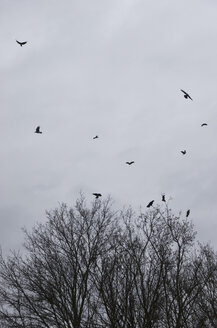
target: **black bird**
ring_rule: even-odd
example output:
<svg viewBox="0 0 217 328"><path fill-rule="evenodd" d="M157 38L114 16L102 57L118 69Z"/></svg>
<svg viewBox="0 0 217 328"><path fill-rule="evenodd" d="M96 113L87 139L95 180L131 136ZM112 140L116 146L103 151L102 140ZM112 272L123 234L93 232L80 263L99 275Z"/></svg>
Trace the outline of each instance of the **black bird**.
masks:
<svg viewBox="0 0 217 328"><path fill-rule="evenodd" d="M96 198L97 199L102 196L100 193L93 193L93 194Z"/></svg>
<svg viewBox="0 0 217 328"><path fill-rule="evenodd" d="M188 93L181 89L180 89L184 94L184 96L187 100L188 98L192 100L193 100Z"/></svg>
<svg viewBox="0 0 217 328"><path fill-rule="evenodd" d="M16 41L21 47L27 43L27 41L23 42L20 42L16 40Z"/></svg>
<svg viewBox="0 0 217 328"><path fill-rule="evenodd" d="M186 217L188 217L190 213L190 209L188 209L186 213Z"/></svg>
<svg viewBox="0 0 217 328"><path fill-rule="evenodd" d="M149 202L147 206L147 208L151 207L153 205L154 201L155 200L153 200Z"/></svg>
<svg viewBox="0 0 217 328"><path fill-rule="evenodd" d="M203 123L202 125L201 123L201 127L209 125L207 123Z"/></svg>
<svg viewBox="0 0 217 328"><path fill-rule="evenodd" d="M39 134L43 134L42 133L40 130L40 126L36 127L35 133Z"/></svg>
<svg viewBox="0 0 217 328"><path fill-rule="evenodd" d="M126 162L126 164L131 165L136 162L132 161L130 162Z"/></svg>
<svg viewBox="0 0 217 328"><path fill-rule="evenodd" d="M95 139L99 138L97 134L95 137L92 138Z"/></svg>
<svg viewBox="0 0 217 328"><path fill-rule="evenodd" d="M164 193L162 196L162 201L165 202L166 202Z"/></svg>
<svg viewBox="0 0 217 328"><path fill-rule="evenodd" d="M186 150L181 151L182 154L185 155L186 154Z"/></svg>

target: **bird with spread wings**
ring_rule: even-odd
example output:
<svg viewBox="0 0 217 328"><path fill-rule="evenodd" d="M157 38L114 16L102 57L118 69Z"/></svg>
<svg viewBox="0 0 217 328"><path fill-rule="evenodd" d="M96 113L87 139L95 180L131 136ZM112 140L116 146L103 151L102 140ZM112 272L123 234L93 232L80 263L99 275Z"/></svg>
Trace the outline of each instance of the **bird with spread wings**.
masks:
<svg viewBox="0 0 217 328"><path fill-rule="evenodd" d="M93 193L93 194L95 197L97 199L102 196L100 193Z"/></svg>
<svg viewBox="0 0 217 328"><path fill-rule="evenodd" d="M180 89L184 94L184 96L187 100L188 98L191 99L193 102L193 100L189 94L185 91L181 89Z"/></svg>
<svg viewBox="0 0 217 328"><path fill-rule="evenodd" d="M16 41L21 47L27 43L27 41L21 42L17 40Z"/></svg>
<svg viewBox="0 0 217 328"><path fill-rule="evenodd" d="M153 200L151 201L150 201L146 207L148 208L152 206L154 202L154 200Z"/></svg>

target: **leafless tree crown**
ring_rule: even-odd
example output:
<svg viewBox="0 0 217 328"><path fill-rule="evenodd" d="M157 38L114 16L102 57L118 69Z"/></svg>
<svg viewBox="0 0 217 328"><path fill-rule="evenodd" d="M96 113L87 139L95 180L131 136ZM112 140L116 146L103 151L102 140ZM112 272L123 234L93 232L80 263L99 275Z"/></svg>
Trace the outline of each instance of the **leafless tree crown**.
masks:
<svg viewBox="0 0 217 328"><path fill-rule="evenodd" d="M217 328L217 256L209 245L195 247L195 231L189 219L174 215L165 203L164 209L157 207L137 215L130 209L120 212L113 211L110 199L94 201L89 209L86 205L82 196L72 209L63 204L58 208L47 213L47 223L37 225L30 233L24 230L26 255L22 256L15 252L6 259L0 256L0 317L1 327L8 328L136 328Z"/></svg>

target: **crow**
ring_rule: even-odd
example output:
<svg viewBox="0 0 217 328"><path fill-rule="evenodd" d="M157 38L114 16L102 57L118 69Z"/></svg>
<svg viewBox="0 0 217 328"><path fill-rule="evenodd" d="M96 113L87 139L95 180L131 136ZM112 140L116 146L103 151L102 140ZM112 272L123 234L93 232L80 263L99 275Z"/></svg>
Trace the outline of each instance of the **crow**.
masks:
<svg viewBox="0 0 217 328"><path fill-rule="evenodd" d="M190 209L188 209L186 213L186 217L188 217L190 213Z"/></svg>
<svg viewBox="0 0 217 328"><path fill-rule="evenodd" d="M95 137L92 138L95 139L99 138L97 134Z"/></svg>
<svg viewBox="0 0 217 328"><path fill-rule="evenodd" d="M100 193L93 193L93 194L96 198L97 199L102 196Z"/></svg>
<svg viewBox="0 0 217 328"><path fill-rule="evenodd" d="M201 123L201 127L209 125L207 123L203 123L202 125Z"/></svg>
<svg viewBox="0 0 217 328"><path fill-rule="evenodd" d="M130 162L126 162L126 164L131 165L136 162L132 161Z"/></svg>
<svg viewBox="0 0 217 328"><path fill-rule="evenodd" d="M23 42L20 42L16 40L16 41L21 47L27 43L27 41Z"/></svg>
<svg viewBox="0 0 217 328"><path fill-rule="evenodd" d="M35 133L39 134L43 134L42 133L40 130L40 126L36 127Z"/></svg>
<svg viewBox="0 0 217 328"><path fill-rule="evenodd" d="M165 198L165 194L163 194L162 197L162 201L165 202L166 202Z"/></svg>
<svg viewBox="0 0 217 328"><path fill-rule="evenodd" d="M185 155L186 154L186 150L181 151L182 154Z"/></svg>
<svg viewBox="0 0 217 328"><path fill-rule="evenodd" d="M184 94L184 96L187 100L188 98L192 100L193 100L188 93L181 89L180 89Z"/></svg>
<svg viewBox="0 0 217 328"><path fill-rule="evenodd" d="M153 200L151 201L150 201L146 207L148 208L152 206L154 202L154 200Z"/></svg>

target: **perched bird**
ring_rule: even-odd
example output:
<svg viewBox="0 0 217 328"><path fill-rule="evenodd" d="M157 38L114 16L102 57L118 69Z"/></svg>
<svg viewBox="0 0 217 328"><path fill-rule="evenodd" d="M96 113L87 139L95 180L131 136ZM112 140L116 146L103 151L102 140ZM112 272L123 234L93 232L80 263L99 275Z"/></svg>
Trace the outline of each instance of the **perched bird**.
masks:
<svg viewBox="0 0 217 328"><path fill-rule="evenodd" d="M209 125L207 123L203 123L202 125L201 123L201 127Z"/></svg>
<svg viewBox="0 0 217 328"><path fill-rule="evenodd" d="M96 198L97 199L102 196L100 193L93 193L93 194Z"/></svg>
<svg viewBox="0 0 217 328"><path fill-rule="evenodd" d="M193 100L188 93L181 89L180 89L184 94L184 96L187 100L188 98L192 100Z"/></svg>
<svg viewBox="0 0 217 328"><path fill-rule="evenodd" d="M186 213L186 217L188 217L190 213L190 209L188 209Z"/></svg>
<svg viewBox="0 0 217 328"><path fill-rule="evenodd" d="M99 138L97 134L95 137L92 138L95 139Z"/></svg>
<svg viewBox="0 0 217 328"><path fill-rule="evenodd" d="M40 130L40 126L37 126L35 132L35 133L39 134L43 134L42 133Z"/></svg>
<svg viewBox="0 0 217 328"><path fill-rule="evenodd" d="M181 151L182 154L185 155L186 154L186 150Z"/></svg>
<svg viewBox="0 0 217 328"><path fill-rule="evenodd" d="M27 43L27 41L23 42L20 42L16 40L16 41L21 47Z"/></svg>
<svg viewBox="0 0 217 328"><path fill-rule="evenodd" d="M151 207L153 205L154 201L155 200L153 200L149 202L147 206L147 208Z"/></svg>
<svg viewBox="0 0 217 328"><path fill-rule="evenodd" d="M163 194L162 197L162 201L165 202L166 202L165 198L165 194Z"/></svg>
<svg viewBox="0 0 217 328"><path fill-rule="evenodd" d="M132 161L130 162L126 162L126 164L131 165L136 162Z"/></svg>

